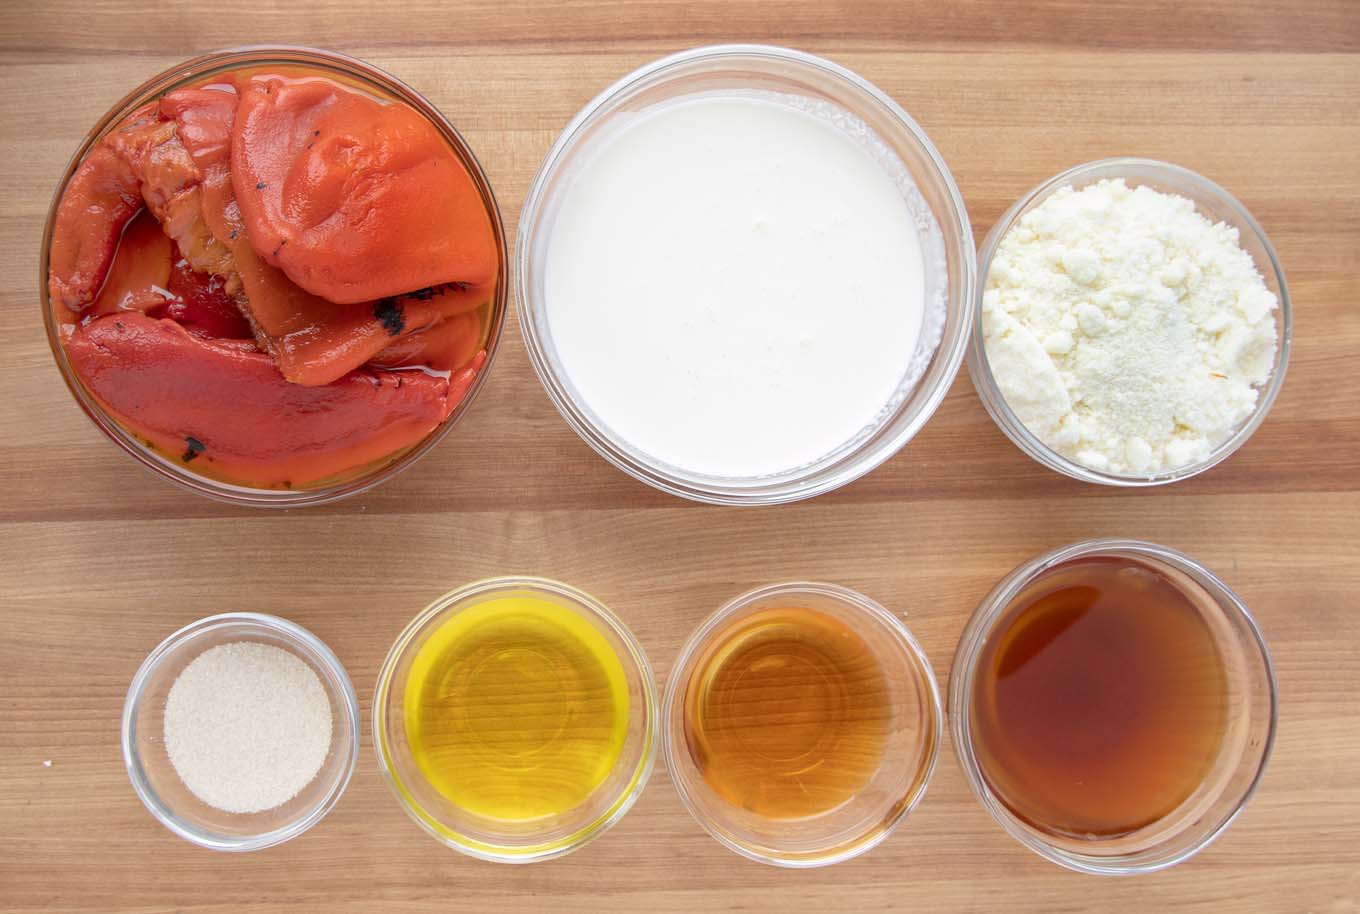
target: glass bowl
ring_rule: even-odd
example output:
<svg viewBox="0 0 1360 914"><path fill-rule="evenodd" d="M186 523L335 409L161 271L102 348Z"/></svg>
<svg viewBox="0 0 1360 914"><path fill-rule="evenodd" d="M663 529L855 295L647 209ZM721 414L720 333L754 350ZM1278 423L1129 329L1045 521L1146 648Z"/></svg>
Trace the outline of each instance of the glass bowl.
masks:
<svg viewBox="0 0 1360 914"><path fill-rule="evenodd" d="M834 864L858 856L882 842L923 797L936 763L942 732L941 701L933 671L924 653L906 626L883 606L852 590L825 583L795 582L767 586L736 597L713 614L690 636L676 661L664 695L666 765L684 805L704 829L727 848L756 861L782 867L805 868ZM851 797L833 808L813 815L777 819L758 814L721 796L707 781L691 751L685 712L686 698L706 654L721 644L735 626L766 609L806 609L829 616L863 638L883 675L888 712L887 738L877 769Z"/></svg>
<svg viewBox="0 0 1360 914"><path fill-rule="evenodd" d="M359 713L356 697L348 675L335 654L311 632L280 617L251 613L229 613L205 617L173 633L149 654L134 677L124 704L121 735L124 763L133 788L144 805L159 822L180 837L200 846L221 851L254 851L293 839L318 823L335 806L350 781L358 756ZM316 673L330 701L332 720L330 749L319 772L294 798L273 809L258 813L236 814L220 811L202 802L183 785L170 760L164 745L164 712L169 691L184 668L208 648L235 642L251 642L277 646L303 661Z"/></svg>
<svg viewBox="0 0 1360 914"><path fill-rule="evenodd" d="M967 361L969 374L987 412L1011 441L1036 462L1071 477L1087 482L1124 487L1156 486L1183 480L1212 468L1241 447L1263 422L1283 384L1291 346L1292 321L1290 300L1282 267L1263 229L1238 200L1213 181L1182 167L1157 160L1134 158L1110 158L1078 165L1051 178L1026 193L1000 219L985 238L978 257L979 269L971 343ZM991 370L982 331L983 301L992 258L1003 238L1022 217L1042 203L1053 192L1068 184L1077 190L1101 180L1122 178L1131 188L1144 185L1162 193L1173 194L1193 200L1197 212L1214 222L1223 222L1239 231L1239 245L1251 256L1268 289L1278 300L1275 316L1277 339L1275 360L1268 382L1260 389L1255 409L1224 442L1217 446L1204 460L1156 475L1119 474L1091 469L1055 451L1027 429L1008 405Z"/></svg>
<svg viewBox="0 0 1360 914"><path fill-rule="evenodd" d="M552 402L570 426L607 461L640 481L675 495L713 504L772 504L807 498L838 488L879 466L916 435L941 402L958 370L972 321L976 275L972 234L963 200L943 159L919 125L885 93L851 71L826 60L790 49L755 45L725 45L688 50L647 64L603 91L576 115L549 151L534 180L521 213L516 254L516 283L522 330L532 363ZM565 190L596 143L633 113L671 98L699 91L776 91L829 102L857 117L901 160L943 235L942 251L927 250L926 298L945 297L944 322L932 353L920 347L925 369L914 383L903 383L876 423L820 460L774 475L738 478L703 475L669 465L643 453L602 423L575 388L559 359L549 327L544 280L545 256ZM904 373L913 354L903 353Z"/></svg>
<svg viewBox="0 0 1360 914"><path fill-rule="evenodd" d="M396 78L362 61L335 52L303 47L261 45L212 52L180 63L143 83L114 105L93 127L76 150L57 184L42 236L39 285L42 312L49 344L59 371L81 409L113 443L157 475L195 493L231 503L258 506L293 507L325 503L370 489L414 463L439 442L462 418L484 382L496 355L507 308L508 272L504 232L499 209L485 174L463 137L432 103ZM422 441L403 452L306 487L279 489L244 486L207 477L154 451L116 421L85 388L66 357L48 293L49 254L57 209L73 174L95 144L134 109L166 93L218 72L264 65L303 65L331 72L342 81L357 84L383 96L399 99L430 120L473 177L493 226L499 258L499 279L490 310L486 343L487 359L457 409Z"/></svg>
<svg viewBox="0 0 1360 914"><path fill-rule="evenodd" d="M1075 543L1032 559L1003 578L977 608L960 639L950 681L949 709L954 748L968 784L988 813L1016 840L1048 860L1083 873L1121 875L1156 871L1174 865L1199 852L1221 834L1241 812L1261 780L1272 749L1277 721L1276 683L1270 656L1257 624L1239 598L1211 572L1191 558L1167 547L1133 540L1101 539ZM1058 837L1038 829L1012 812L989 785L976 754L971 719L974 683L979 661L993 629L1018 594L1051 569L1076 559L1101 556L1132 559L1163 574L1199 609L1224 662L1227 724L1217 758L1196 791L1163 818L1125 835L1095 840Z"/></svg>
<svg viewBox="0 0 1360 914"><path fill-rule="evenodd" d="M590 595L560 582L535 577L503 577L474 582L442 596L417 615L396 640L381 669L374 698L373 723L374 743L382 773L406 813L425 831L449 847L475 858L504 863L528 863L564 856L597 838L623 817L643 791L655 762L657 736L657 699L653 672L640 644L621 620ZM421 771L408 739L404 709L409 675L423 644L451 618L496 598L526 596L569 610L604 638L622 664L627 688L629 715L623 746L612 769L583 802L565 812L523 821L496 819L460 808L433 786Z"/></svg>

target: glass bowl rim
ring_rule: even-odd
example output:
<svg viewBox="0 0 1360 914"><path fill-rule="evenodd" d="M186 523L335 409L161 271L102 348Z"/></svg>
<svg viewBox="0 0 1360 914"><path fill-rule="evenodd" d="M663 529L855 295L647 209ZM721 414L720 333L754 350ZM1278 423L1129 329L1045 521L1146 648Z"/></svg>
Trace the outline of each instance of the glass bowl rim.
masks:
<svg viewBox="0 0 1360 914"><path fill-rule="evenodd" d="M1008 835L1038 855L1071 870L1088 874L1121 876L1161 871L1188 859L1214 842L1242 813L1261 783L1272 754L1278 726L1278 687L1273 661L1259 624L1239 596L1205 565L1179 550L1149 541L1119 538L1096 538L1070 543L1025 560L1010 571L985 595L969 618L957 645L950 678L948 715L956 759L973 796ZM1223 818L1192 843L1169 856L1140 863L1156 846L1120 856L1093 856L1056 847L1025 828L987 785L975 756L970 728L972 680L978 658L989 633L1016 594L1040 575L1062 563L1086 556L1125 553L1160 562L1186 575L1208 591L1225 616L1242 620L1249 635L1243 647L1262 663L1269 706L1266 734L1253 778Z"/></svg>
<svg viewBox="0 0 1360 914"><path fill-rule="evenodd" d="M149 472L183 489L217 501L250 507L291 508L325 504L368 491L405 470L433 449L465 416L485 382L498 353L509 309L508 243L500 208L487 174L465 138L439 108L405 82L377 66L341 52L292 44L251 44L200 53L155 73L121 98L100 116L69 158L56 183L40 240L38 296L48 343L59 374L78 407L105 437ZM398 458L352 478L313 489L269 489L224 482L192 472L148 452L82 386L66 357L47 290L51 243L57 209L75 171L97 142L112 130L120 118L136 106L214 67L257 61L328 66L357 75L393 93L435 124L468 170L481 195L498 242L499 280L491 311L486 360L454 413Z"/></svg>
<svg viewBox="0 0 1360 914"><path fill-rule="evenodd" d="M886 607L858 591L840 585L814 581L791 581L761 586L745 592L725 602L700 623L686 639L671 669L662 703L662 748L674 788L691 817L713 838L733 852L756 862L789 869L807 869L833 865L864 854L888 839L925 797L936 768L944 733L945 713L938 681L925 650L905 623ZM734 839L700 812L693 798L680 759L683 750L675 745L671 735L672 721L679 712L680 693L693 671L692 664L699 650L721 625L759 601L781 596L809 594L838 601L884 627L902 651L918 680L925 684L921 704L930 719L927 729L929 744L917 770L916 786L901 809L875 833L859 836L823 854L813 856L781 857L775 852L764 852Z"/></svg>
<svg viewBox="0 0 1360 914"><path fill-rule="evenodd" d="M657 58L625 74L586 103L561 131L539 165L521 206L516 243L514 280L520 329L534 371L557 411L577 435L612 466L659 491L702 503L737 506L779 504L807 499L838 489L873 471L901 451L935 413L956 378L968 345L978 279L976 249L965 201L943 156L918 122L888 94L858 73L833 61L800 50L768 44L733 43L698 46ZM658 74L699 62L749 58L793 65L806 72L840 81L882 106L885 114L913 140L934 172L940 194L958 222L958 238L953 238L946 225L939 225L946 252L955 244L959 249L959 327L952 340L948 336L949 300L946 304L946 327L931 362L938 360L942 370L934 385L926 389L924 376L898 406L895 415L920 398L916 419L881 442L876 440L893 419L885 420L874 434L857 445L765 482L762 477L718 477L674 471L663 463L621 447L579 406L547 356L546 333L535 316L527 283L531 257L527 241L541 214L548 180L556 174L564 156L579 144L582 132L606 106Z"/></svg>
<svg viewBox="0 0 1360 914"><path fill-rule="evenodd" d="M1283 387L1292 347L1292 306L1283 266L1264 229L1240 200L1216 182L1183 166L1157 159L1136 157L1109 157L1074 165L1030 188L1000 217L989 232L978 252L978 272L967 362L969 375L989 416L1014 445L1038 463L1074 479L1090 483L1133 488L1166 485L1196 476L1218 465L1238 450L1261 426ZM1217 446L1204 460L1152 476L1113 473L1091 469L1057 452L1043 442L1021 422L1007 402L991 370L982 329L984 296L993 255L1022 213L1066 184L1085 186L1103 178L1124 178L1132 187L1147 183L1145 179L1115 172L1137 169L1152 173L1154 181L1166 175L1192 185L1196 212L1200 212L1198 197L1208 197L1225 206L1256 239L1267 258L1267 265L1251 259L1263 277L1273 276L1279 291L1277 304L1280 330L1271 376L1261 388L1253 412L1228 439Z"/></svg>
<svg viewBox="0 0 1360 914"><path fill-rule="evenodd" d="M485 577L452 589L433 600L411 619L394 641L381 666L373 696L372 737L380 771L403 812L423 830L445 846L473 858L498 863L527 864L566 856L597 839L621 820L641 796L653 772L658 750L659 728L659 703L654 672L640 641L621 618L595 597L576 587L551 578L527 575ZM403 788L391 760L385 730L388 717L385 707L398 663L409 653L416 636L437 615L468 599L508 590L543 591L576 604L604 626L626 647L629 659L634 663L643 701L644 727L641 734L642 748L627 790L617 795L603 813L567 836L545 845L529 845L521 850L467 838L450 829L441 833L427 821L438 817L416 807Z"/></svg>
<svg viewBox="0 0 1360 914"><path fill-rule="evenodd" d="M170 633L146 656L132 679L122 708L120 740L125 771L139 800L159 823L182 839L202 847L222 852L249 852L272 847L300 836L321 821L337 804L345 792L356 768L359 752L360 716L357 697L348 673L333 650L312 632L292 621L274 615L251 612L227 612L200 618ZM309 667L318 667L328 693L337 696L341 714L348 727L349 738L335 743L335 752L348 755L329 790L303 814L288 823L256 835L223 841L219 836L186 824L162 802L145 778L140 754L133 738L137 714L147 686L171 652L214 630L233 625L244 625L269 634L291 645L304 647L306 652L289 651L304 657Z"/></svg>

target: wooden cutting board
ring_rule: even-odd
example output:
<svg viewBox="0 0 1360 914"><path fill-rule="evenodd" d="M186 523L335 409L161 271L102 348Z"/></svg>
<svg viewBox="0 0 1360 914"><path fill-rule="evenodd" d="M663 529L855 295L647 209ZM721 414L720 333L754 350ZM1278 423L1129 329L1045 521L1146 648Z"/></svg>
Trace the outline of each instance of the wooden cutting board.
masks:
<svg viewBox="0 0 1360 914"><path fill-rule="evenodd" d="M1360 902L1360 151L1360 7L1350 0L1043 2L633 0L629 2L298 3L6 2L0 8L0 392L0 911L211 914L428 912L991 911L1358 911ZM511 233L531 175L559 130L600 88L642 63L684 47L732 39L788 44L836 59L881 86L921 122L954 170L978 239L1022 191L1070 164L1119 153L1165 158L1208 175L1239 196L1266 227L1286 267L1295 309L1294 355L1282 396L1256 437L1222 467L1171 488L1123 493L1076 483L1043 469L1016 450L988 420L965 375L918 438L886 466L840 491L801 505L742 510L695 506L649 490L604 463L561 422L532 374L513 319L493 375L462 426L418 465L373 493L325 508L273 513L226 507L177 491L118 453L79 412L54 369L39 319L37 257L41 227L57 177L84 132L118 98L150 75L194 53L246 43L286 42L332 48L370 60L423 92L461 128L489 172ZM440 847L409 822L380 780L366 728L361 766L336 812L301 840L254 855L218 855L181 842L149 818L125 780L117 721L128 681L148 650L170 631L206 613L244 608L286 615L326 638L351 670L366 716L378 667L395 634L431 598L471 578L504 573L550 574L592 591L629 621L664 679L687 632L725 599L762 582L821 578L857 588L904 614L944 680L967 616L996 579L1031 554L1097 534L1148 538L1186 550L1222 574L1256 613L1276 657L1281 699L1278 748L1257 798L1225 836L1196 859L1156 876L1114 880L1075 875L1036 858L1005 835L967 792L948 744L924 803L884 845L856 861L810 873L781 871L736 858L705 835L683 810L663 769L625 820L595 844L563 860L520 868L476 862Z"/></svg>

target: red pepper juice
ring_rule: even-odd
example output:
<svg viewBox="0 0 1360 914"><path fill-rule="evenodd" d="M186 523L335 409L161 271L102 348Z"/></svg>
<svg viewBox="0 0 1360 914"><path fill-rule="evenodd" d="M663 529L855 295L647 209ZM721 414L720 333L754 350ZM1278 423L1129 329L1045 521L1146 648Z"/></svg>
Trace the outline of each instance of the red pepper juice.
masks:
<svg viewBox="0 0 1360 914"><path fill-rule="evenodd" d="M1226 728L1227 708L1225 668L1208 624L1195 604L1160 571L1133 560L1104 557L1074 560L1051 569L1016 596L995 626L978 661L971 708L972 739L982 775L996 795L1015 815L1049 834L1078 839L1113 838L1136 831L1170 814L1193 794L1214 765Z"/></svg>
<svg viewBox="0 0 1360 914"><path fill-rule="evenodd" d="M69 366L84 389L131 436L189 473L254 488L315 489L381 468L422 442L456 410L485 363L499 294L501 251L495 216L450 138L432 121L395 95L330 69L292 64L221 70L174 89L132 111L94 144L67 181L53 217L48 278L50 307Z"/></svg>

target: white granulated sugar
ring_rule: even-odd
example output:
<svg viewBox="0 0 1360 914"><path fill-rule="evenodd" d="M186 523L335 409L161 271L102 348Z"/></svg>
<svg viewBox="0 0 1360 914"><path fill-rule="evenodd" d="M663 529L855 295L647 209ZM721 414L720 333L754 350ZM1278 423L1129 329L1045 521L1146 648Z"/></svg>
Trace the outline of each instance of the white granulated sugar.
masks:
<svg viewBox="0 0 1360 914"><path fill-rule="evenodd" d="M1232 227L1205 219L1188 199L1116 180L1102 180L1079 190L1061 187L1017 222L998 245L987 278L982 317L987 359L1006 402L1025 426L1051 448L1085 467L1123 475L1152 476L1203 460L1255 410L1259 387L1270 377L1277 347L1274 313L1278 304Z"/></svg>
<svg viewBox="0 0 1360 914"><path fill-rule="evenodd" d="M187 788L204 803L229 813L254 813L274 808L293 798L315 777L328 755L333 717L327 692L313 668L292 653L272 645L250 642L235 642L209 648L190 662L173 683L166 702L164 721L165 744L171 763Z"/></svg>

